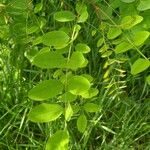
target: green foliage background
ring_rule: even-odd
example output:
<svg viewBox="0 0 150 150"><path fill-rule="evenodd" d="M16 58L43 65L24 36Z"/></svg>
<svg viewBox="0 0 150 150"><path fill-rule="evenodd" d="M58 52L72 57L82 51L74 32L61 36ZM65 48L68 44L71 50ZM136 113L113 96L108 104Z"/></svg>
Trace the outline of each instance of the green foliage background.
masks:
<svg viewBox="0 0 150 150"><path fill-rule="evenodd" d="M30 150L34 149L41 150L64 150L92 150L109 149L130 150L142 149L146 150L150 149L150 119L149 115L150 111L150 92L149 88L150 84L150 50L149 52L150 42L150 0L85 0L81 1L65 0L40 0L36 1L26 0L0 0L0 104L0 149L5 150Z"/></svg>

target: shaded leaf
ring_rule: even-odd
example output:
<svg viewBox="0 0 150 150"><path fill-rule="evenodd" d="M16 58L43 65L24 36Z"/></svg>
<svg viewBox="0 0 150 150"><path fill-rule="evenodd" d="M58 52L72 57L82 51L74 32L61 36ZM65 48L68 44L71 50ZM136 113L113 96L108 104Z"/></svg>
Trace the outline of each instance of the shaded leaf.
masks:
<svg viewBox="0 0 150 150"><path fill-rule="evenodd" d="M96 112L100 111L100 107L96 104L92 103L86 103L86 105L85 103L83 107L85 111L92 113L92 112Z"/></svg>
<svg viewBox="0 0 150 150"><path fill-rule="evenodd" d="M131 3L135 1L136 0L120 0L123 2L127 3Z"/></svg>
<svg viewBox="0 0 150 150"><path fill-rule="evenodd" d="M149 86L150 84L150 76L149 74L146 78L146 82L147 82Z"/></svg>
<svg viewBox="0 0 150 150"><path fill-rule="evenodd" d="M137 8L139 11L144 11L150 9L150 0L140 0L140 2Z"/></svg>
<svg viewBox="0 0 150 150"><path fill-rule="evenodd" d="M82 134L84 132L87 126L87 119L85 115L83 114L84 115L80 115L77 120L77 124L78 132L79 130Z"/></svg>

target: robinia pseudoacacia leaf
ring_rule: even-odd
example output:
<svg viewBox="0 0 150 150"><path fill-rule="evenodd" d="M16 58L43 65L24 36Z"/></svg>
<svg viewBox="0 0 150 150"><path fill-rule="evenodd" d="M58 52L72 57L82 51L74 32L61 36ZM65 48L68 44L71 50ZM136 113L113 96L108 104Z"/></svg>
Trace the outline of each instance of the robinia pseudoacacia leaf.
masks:
<svg viewBox="0 0 150 150"><path fill-rule="evenodd" d="M49 32L43 35L42 39L42 43L47 46L53 46L58 49L60 48L60 49L67 46L70 39L70 38L65 32L61 31L52 31L50 32Z"/></svg>
<svg viewBox="0 0 150 150"><path fill-rule="evenodd" d="M68 81L68 91L73 94L76 95L81 95L87 91L87 89L88 91L91 85L87 78L84 78L86 77L76 75L76 76L71 77Z"/></svg>
<svg viewBox="0 0 150 150"><path fill-rule="evenodd" d="M140 0L140 2L137 8L139 11L144 11L150 9L150 0Z"/></svg>
<svg viewBox="0 0 150 150"><path fill-rule="evenodd" d="M54 19L57 21L62 22L66 22L73 21L75 19L75 15L70 11L58 11L60 12L56 12L54 15Z"/></svg>
<svg viewBox="0 0 150 150"><path fill-rule="evenodd" d="M138 59L137 59L131 67L131 74L135 75L142 72L147 69L150 65L150 61L146 59L140 58Z"/></svg>
<svg viewBox="0 0 150 150"><path fill-rule="evenodd" d="M82 43L78 43L75 47L75 50L83 53L87 53L90 52L90 47L86 44Z"/></svg>
<svg viewBox="0 0 150 150"><path fill-rule="evenodd" d="M60 105L56 104L51 104L43 103L41 104L37 106L36 106L32 109L31 110L28 115L28 119L32 121L33 122L47 122L56 120L63 112L63 108Z"/></svg>
<svg viewBox="0 0 150 150"><path fill-rule="evenodd" d="M96 104L92 103L86 103L86 105L85 103L83 107L85 111L92 113L92 112L96 112L100 111L100 107Z"/></svg>
<svg viewBox="0 0 150 150"><path fill-rule="evenodd" d="M65 65L67 61L66 60L61 53L57 52L49 51L45 51L47 52L39 52L34 58L32 62L32 64L37 66L38 67L45 69L57 68L61 68Z"/></svg>
<svg viewBox="0 0 150 150"><path fill-rule="evenodd" d="M122 29L130 29L134 26L138 24L143 21L143 17L138 15L133 15L135 16L124 16L126 17L122 18L121 25Z"/></svg>
<svg viewBox="0 0 150 150"><path fill-rule="evenodd" d="M63 89L63 85L60 81L52 79L48 80L46 80L40 83L33 88L28 92L28 97L33 100L40 101L55 97L56 96L61 93Z"/></svg>
<svg viewBox="0 0 150 150"><path fill-rule="evenodd" d="M77 120L77 126L78 132L79 130L82 134L84 132L87 126L87 119L85 115L83 114L79 116Z"/></svg>
<svg viewBox="0 0 150 150"><path fill-rule="evenodd" d="M68 150L69 136L68 132L64 130L60 130L58 131L49 138L46 145L46 150Z"/></svg>

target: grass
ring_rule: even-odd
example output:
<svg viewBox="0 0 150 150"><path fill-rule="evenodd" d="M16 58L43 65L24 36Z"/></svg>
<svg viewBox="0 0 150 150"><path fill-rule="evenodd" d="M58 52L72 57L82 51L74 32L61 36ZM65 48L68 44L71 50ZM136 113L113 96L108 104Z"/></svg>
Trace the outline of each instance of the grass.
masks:
<svg viewBox="0 0 150 150"><path fill-rule="evenodd" d="M85 40L92 49L92 52L87 56L89 60L88 67L83 71L78 72L83 73L87 72L94 77L94 84L100 89L99 95L93 99L101 108L101 112L94 114L88 114L88 127L83 135L78 132L76 126L76 120L77 116L74 116L72 120L68 124L68 128L70 135L70 142L69 149L74 150L150 150L150 116L149 87L144 82L144 77L138 76L133 78L127 70L125 77L121 77L121 73L114 70L114 68L121 69L128 69L129 64L125 63L124 64L118 63L111 64L108 68L104 69L102 68L107 60L100 57L96 43L99 38L99 34L103 34L98 29L100 22L93 11L91 9L90 16L91 16L87 23L83 24L83 29L79 41ZM60 119L51 123L43 123L39 124L28 121L27 116L34 103L28 99L27 94L29 89L36 83L49 77L51 72L47 71L43 71L30 65L29 61L24 57L24 53L29 47L25 47L17 43L15 43L17 39L14 39L15 46L10 47L8 41L4 44L0 46L1 51L0 54L0 63L1 67L0 74L0 125L0 150L43 150L45 147L46 141L50 135L51 135L63 127L63 118ZM58 1L54 3L49 0L52 9L46 6L46 1L44 1L45 9L46 13L50 11L48 18L50 25L54 28L56 27L54 22L50 23L52 12L61 9L61 2ZM103 77L109 68L111 73L108 76L109 81L105 82ZM94 37L91 36L92 29L98 31L98 34ZM72 7L73 4L66 0L67 7ZM35 19L34 14L30 15ZM25 49L20 51L20 47ZM125 85L125 88L120 88ZM58 2L58 5L54 4ZM110 87L112 88L105 88Z"/></svg>

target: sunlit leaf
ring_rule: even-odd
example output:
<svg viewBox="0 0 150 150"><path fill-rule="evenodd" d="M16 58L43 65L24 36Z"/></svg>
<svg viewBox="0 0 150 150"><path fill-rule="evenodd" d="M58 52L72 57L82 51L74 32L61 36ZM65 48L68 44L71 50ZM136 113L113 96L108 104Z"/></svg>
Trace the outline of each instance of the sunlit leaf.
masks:
<svg viewBox="0 0 150 150"><path fill-rule="evenodd" d="M68 82L68 91L73 94L76 95L81 95L87 91L90 87L90 83L86 78L82 76L76 76L78 75L71 77Z"/></svg>
<svg viewBox="0 0 150 150"><path fill-rule="evenodd" d="M143 17L138 15L133 15L135 16L126 16L122 19L121 24L122 29L130 29L134 26L138 24L143 21Z"/></svg>
<svg viewBox="0 0 150 150"><path fill-rule="evenodd" d="M105 52L101 55L102 58L109 57L113 52L110 50L109 50Z"/></svg>
<svg viewBox="0 0 150 150"><path fill-rule="evenodd" d="M139 46L144 43L149 36L150 34L148 31L141 31L134 33L134 34L132 39L134 43L134 45Z"/></svg>
<svg viewBox="0 0 150 150"><path fill-rule="evenodd" d="M75 19L75 15L70 11L58 11L60 12L56 12L54 15L54 19L60 22L66 22L73 21Z"/></svg>
<svg viewBox="0 0 150 150"><path fill-rule="evenodd" d="M85 98L91 98L95 96L99 93L98 89L94 88L90 88L89 90L82 94L82 97Z"/></svg>
<svg viewBox="0 0 150 150"><path fill-rule="evenodd" d="M131 74L135 75L144 71L150 66L150 61L146 59L140 58L138 59L137 59L131 67Z"/></svg>
<svg viewBox="0 0 150 150"><path fill-rule="evenodd" d="M104 38L100 38L97 42L97 47L101 47L104 42Z"/></svg>
<svg viewBox="0 0 150 150"><path fill-rule="evenodd" d="M75 70L81 67L82 67L83 63L84 65L85 59L82 53L78 51L75 52L73 52L71 56L71 57L67 63L67 67L66 65L67 68Z"/></svg>
<svg viewBox="0 0 150 150"><path fill-rule="evenodd" d="M78 18L77 21L78 23L85 22L86 21L88 17L87 6L86 7L85 3L79 2L76 4L76 10L78 14Z"/></svg>
<svg viewBox="0 0 150 150"><path fill-rule="evenodd" d="M65 131L62 130L60 130L58 131L49 138L46 145L46 150L68 150L69 136L68 132L64 130Z"/></svg>
<svg viewBox="0 0 150 150"><path fill-rule="evenodd" d="M133 45L127 42L122 42L116 46L115 50L114 50L116 54L122 53L127 51L133 48Z"/></svg>
<svg viewBox="0 0 150 150"><path fill-rule="evenodd" d="M28 94L28 97L33 100L40 101L55 97L56 96L62 92L63 88L63 86L61 82L57 80L51 79L50 80L46 80L40 83L30 90Z"/></svg>
<svg viewBox="0 0 150 150"><path fill-rule="evenodd" d="M61 31L52 31L50 32L49 32L43 35L42 40L43 44L49 46L53 46L57 48L57 49L60 48L66 47L68 43L70 38L65 32Z"/></svg>
<svg viewBox="0 0 150 150"><path fill-rule="evenodd" d="M77 96L72 94L73 93L67 92L65 93L59 97L60 100L64 102L71 102L76 100Z"/></svg>
<svg viewBox="0 0 150 150"><path fill-rule="evenodd" d="M75 46L75 50L83 53L87 53L90 52L90 47L87 45L83 43L79 43Z"/></svg>
<svg viewBox="0 0 150 150"><path fill-rule="evenodd" d="M49 104L43 103L41 104L37 106L36 106L32 109L31 110L28 115L28 119L32 121L33 122L47 122L56 120L63 112L63 108L60 105L56 104Z"/></svg>
<svg viewBox="0 0 150 150"><path fill-rule="evenodd" d="M107 38L110 39L114 39L119 36L122 32L121 29L117 28L109 28L109 30L107 34Z"/></svg>
<svg viewBox="0 0 150 150"><path fill-rule="evenodd" d="M71 104L69 103L68 102L67 107L65 111L65 119L66 121L70 121L71 118L73 114L73 110Z"/></svg>
<svg viewBox="0 0 150 150"><path fill-rule="evenodd" d="M46 69L53 68L60 68L65 66L63 65L65 65L67 61L66 60L61 53L51 51L47 51L45 52L41 52L43 53L39 52L34 58L32 64L38 66L36 67L45 68L43 69L48 68Z"/></svg>

